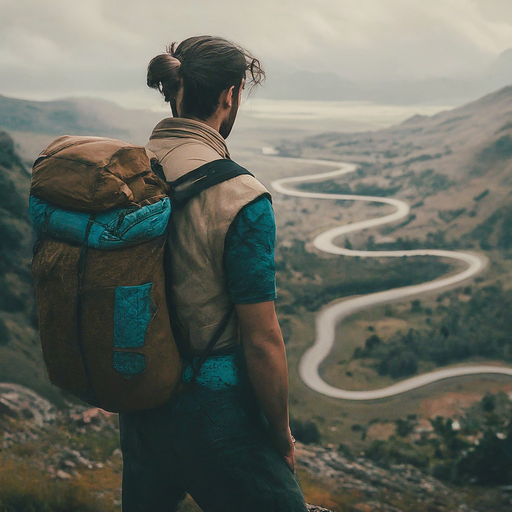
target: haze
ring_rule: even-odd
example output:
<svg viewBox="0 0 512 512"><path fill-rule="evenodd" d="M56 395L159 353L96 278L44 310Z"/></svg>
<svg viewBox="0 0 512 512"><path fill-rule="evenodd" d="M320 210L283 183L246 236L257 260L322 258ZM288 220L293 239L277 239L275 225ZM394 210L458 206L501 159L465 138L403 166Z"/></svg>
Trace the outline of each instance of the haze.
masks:
<svg viewBox="0 0 512 512"><path fill-rule="evenodd" d="M334 73L322 99L364 99L338 92L338 83L373 84L398 80L415 82L446 77L457 80L484 74L491 68L502 52L512 47L512 4L506 0L360 0L319 0L314 3L305 0L261 1L176 1L150 0L144 3L124 0L56 0L44 2L36 0L0 0L0 94L31 99L49 99L72 96L90 96L111 99L125 105L155 106L155 94L145 88L145 72L148 61L172 41L203 33L221 35L236 41L252 50L269 69L266 97L293 97L293 84L287 84L288 77L301 70L317 73ZM300 99L315 98L315 78L300 93Z"/></svg>

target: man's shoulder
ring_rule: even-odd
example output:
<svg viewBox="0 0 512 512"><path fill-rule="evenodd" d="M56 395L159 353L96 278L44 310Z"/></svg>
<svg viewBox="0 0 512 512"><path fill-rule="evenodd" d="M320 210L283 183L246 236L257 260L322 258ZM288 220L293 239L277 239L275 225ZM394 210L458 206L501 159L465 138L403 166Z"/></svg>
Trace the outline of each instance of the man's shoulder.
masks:
<svg viewBox="0 0 512 512"><path fill-rule="evenodd" d="M251 202L259 196L264 195L271 199L271 195L267 189L256 177L251 174L241 174L220 184L219 185L218 193L226 197L231 197L246 198L247 202Z"/></svg>
<svg viewBox="0 0 512 512"><path fill-rule="evenodd" d="M167 179L173 181L205 164L209 163L220 158L219 154L213 149L207 145L198 141L191 139L179 140L177 141L160 139L150 140L146 148L155 154L163 168Z"/></svg>

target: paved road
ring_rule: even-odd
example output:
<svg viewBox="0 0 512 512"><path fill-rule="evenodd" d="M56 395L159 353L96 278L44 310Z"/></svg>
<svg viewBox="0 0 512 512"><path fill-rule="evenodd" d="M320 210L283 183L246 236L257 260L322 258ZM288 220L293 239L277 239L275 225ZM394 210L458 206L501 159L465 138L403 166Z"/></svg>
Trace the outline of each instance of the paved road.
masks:
<svg viewBox="0 0 512 512"><path fill-rule="evenodd" d="M397 221L409 215L410 208L405 202L390 198L338 194L316 193L296 190L286 186L311 181L320 181L341 176L355 171L358 166L348 163L319 160L285 158L294 161L322 166L336 167L335 170L318 174L280 179L272 182L271 186L276 191L290 196L319 199L361 201L388 204L395 207L395 213L329 229L315 238L313 244L320 250L333 254L365 258L390 257L434 256L459 260L467 264L467 268L457 274L421 284L389 290L348 299L342 302L326 307L316 317L316 339L314 345L302 357L299 367L300 376L307 386L318 392L331 397L348 400L372 400L396 395L444 379L468 375L483 374L500 374L512 376L512 368L484 365L461 366L442 369L407 379L386 388L366 391L350 391L337 388L324 382L318 372L320 364L327 358L334 344L336 328L344 318L366 308L379 304L397 301L411 296L453 286L471 278L481 271L487 265L487 259L482 255L472 253L438 250L380 251L359 251L343 248L334 244L334 239L348 233Z"/></svg>

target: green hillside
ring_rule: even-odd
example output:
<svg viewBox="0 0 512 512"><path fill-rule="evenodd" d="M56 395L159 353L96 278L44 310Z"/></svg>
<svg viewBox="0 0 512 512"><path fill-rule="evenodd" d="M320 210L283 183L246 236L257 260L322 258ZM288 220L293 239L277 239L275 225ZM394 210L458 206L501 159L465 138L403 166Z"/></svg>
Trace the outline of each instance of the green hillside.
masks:
<svg viewBox="0 0 512 512"><path fill-rule="evenodd" d="M61 401L60 394L48 381L44 367L37 331L37 319L32 280L30 269L32 238L30 221L28 213L28 192L30 181L30 175L14 148L13 140L4 132L0 132L0 317L0 381L23 384L35 390L54 401Z"/></svg>

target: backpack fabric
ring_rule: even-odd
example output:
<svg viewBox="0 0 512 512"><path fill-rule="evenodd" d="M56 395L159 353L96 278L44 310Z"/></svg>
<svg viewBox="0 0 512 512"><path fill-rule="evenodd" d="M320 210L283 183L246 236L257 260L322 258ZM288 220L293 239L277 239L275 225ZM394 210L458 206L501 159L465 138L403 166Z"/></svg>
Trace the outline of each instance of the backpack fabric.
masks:
<svg viewBox="0 0 512 512"><path fill-rule="evenodd" d="M176 183L167 184L152 154L141 147L108 138L65 136L57 139L44 150L34 164L30 200L30 211L37 237L32 269L35 280L40 332L44 361L52 383L92 405L114 412L126 412L157 407L171 398L181 383L181 357L172 331L166 293L166 276L164 270L164 255L168 249L166 228L172 211L205 189L239 174L251 174L232 161L220 160ZM208 344L211 351L221 333L217 331Z"/></svg>
<svg viewBox="0 0 512 512"><path fill-rule="evenodd" d="M118 208L98 213L92 220L90 213L69 211L35 197L30 196L30 209L32 224L39 235L55 237L73 244L84 244L87 236L87 247L108 250L125 247L163 235L166 231L171 211L170 199L166 197L157 202L142 207Z"/></svg>
<svg viewBox="0 0 512 512"><path fill-rule="evenodd" d="M53 141L39 156L33 167L31 187L31 195L66 209L89 212L106 210L117 207L140 206L157 201L166 196L166 186L153 172L150 163L151 156L143 147L112 139L100 137L62 136Z"/></svg>

